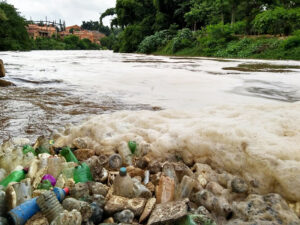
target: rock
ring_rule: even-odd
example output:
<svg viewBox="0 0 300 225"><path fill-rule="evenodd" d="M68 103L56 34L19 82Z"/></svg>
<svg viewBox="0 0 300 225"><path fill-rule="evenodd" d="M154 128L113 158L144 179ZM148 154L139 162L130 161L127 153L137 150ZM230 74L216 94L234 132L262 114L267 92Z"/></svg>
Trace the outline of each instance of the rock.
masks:
<svg viewBox="0 0 300 225"><path fill-rule="evenodd" d="M108 160L109 164L109 167L112 169L120 169L118 168L122 167L122 157L118 154L114 154L110 156Z"/></svg>
<svg viewBox="0 0 300 225"><path fill-rule="evenodd" d="M114 221L115 220L111 217L107 218L105 221L104 219L104 223L101 224L104 225L105 224L106 225L110 224L108 225L115 224Z"/></svg>
<svg viewBox="0 0 300 225"><path fill-rule="evenodd" d="M80 149L87 149L88 145L86 141L87 140L83 140L85 139L79 137L79 138L74 139L72 143L75 148Z"/></svg>
<svg viewBox="0 0 300 225"><path fill-rule="evenodd" d="M175 186L174 179L162 175L158 186L156 187L156 191L157 203L164 203L173 201L175 196Z"/></svg>
<svg viewBox="0 0 300 225"><path fill-rule="evenodd" d="M231 187L233 192L238 193L244 193L248 191L248 186L244 180L240 178L234 178L231 182Z"/></svg>
<svg viewBox="0 0 300 225"><path fill-rule="evenodd" d="M193 214L191 215L187 215L187 216L180 219L176 224L179 225L192 225L196 224L205 225L216 225L216 224L213 220L208 217L204 215L198 214Z"/></svg>
<svg viewBox="0 0 300 225"><path fill-rule="evenodd" d="M88 159L85 161L90 168L92 175L94 181L99 182L105 182L107 180L108 174L107 170L104 168L102 163L100 159L100 157L96 156L92 156L92 157Z"/></svg>
<svg viewBox="0 0 300 225"><path fill-rule="evenodd" d="M75 151L74 152L74 153L76 157L79 161L83 161L88 159L92 157L93 156L95 156L95 150L89 149L79 149Z"/></svg>
<svg viewBox="0 0 300 225"><path fill-rule="evenodd" d="M93 194L96 194L101 195L105 197L107 194L109 190L109 187L101 183L97 182L91 182L87 185L89 185L90 192Z"/></svg>
<svg viewBox="0 0 300 225"><path fill-rule="evenodd" d="M156 205L148 221L147 225L152 225L171 224L175 224L176 221L187 215L187 204L188 200L186 198L185 200L172 202L164 203Z"/></svg>
<svg viewBox="0 0 300 225"><path fill-rule="evenodd" d="M0 87L6 87L13 86L17 86L15 84L9 81L8 81L1 79L0 80Z"/></svg>
<svg viewBox="0 0 300 225"><path fill-rule="evenodd" d="M106 203L106 198L104 196L96 194L95 193L92 197L92 201L96 203L102 208L104 208L104 207Z"/></svg>
<svg viewBox="0 0 300 225"><path fill-rule="evenodd" d="M92 208L92 212L93 212L91 217L90 220L95 224L99 224L102 220L103 216L103 212L104 212L102 208L98 203L94 202L90 204L91 208Z"/></svg>
<svg viewBox="0 0 300 225"><path fill-rule="evenodd" d="M123 223L132 223L134 218L134 213L131 211L127 209L128 210L124 210L118 213L114 214L114 219L116 222Z"/></svg>
<svg viewBox="0 0 300 225"><path fill-rule="evenodd" d="M51 221L51 225L81 225L82 223L82 219L81 215L77 210L73 210L70 212L69 212L65 210L57 217L55 219L52 223Z"/></svg>
<svg viewBox="0 0 300 225"><path fill-rule="evenodd" d="M149 162L146 157L141 157L143 158L139 158L136 162L136 166L141 169L144 169L148 166Z"/></svg>
<svg viewBox="0 0 300 225"><path fill-rule="evenodd" d="M110 214L113 214L120 211L127 209L131 210L134 214L136 216L140 216L142 213L144 209L144 207L146 203L146 199L140 198L136 198L130 199L123 197L119 196L115 196L113 195L108 201L105 206L105 211Z"/></svg>
<svg viewBox="0 0 300 225"><path fill-rule="evenodd" d="M222 195L223 191L224 193L224 188L222 186L215 182L212 181L210 182L206 185L206 189L213 193L214 194L218 196Z"/></svg>
<svg viewBox="0 0 300 225"><path fill-rule="evenodd" d="M89 191L89 187L87 183L78 183L76 184L72 187L70 189L70 196L76 199L81 199L86 200L84 199L89 199L90 195Z"/></svg>
<svg viewBox="0 0 300 225"><path fill-rule="evenodd" d="M295 224L300 224L300 221L296 214L291 210L284 199L280 195L276 194L270 194L263 196L258 195L254 194L250 194L245 201L239 202L233 202L233 219L229 221L229 225L237 224L241 225L252 224L288 224L290 225Z"/></svg>
<svg viewBox="0 0 300 225"><path fill-rule="evenodd" d="M80 212L83 221L88 221L91 216L92 216L93 212L92 207L86 202L77 200L73 198L66 198L62 203L63 206L65 210L71 211L74 209Z"/></svg>
<svg viewBox="0 0 300 225"><path fill-rule="evenodd" d="M151 213L156 203L156 198L152 198L148 200L145 207L143 212L139 220L139 223L143 222L144 220L148 218L148 217Z"/></svg>
<svg viewBox="0 0 300 225"><path fill-rule="evenodd" d="M153 183L151 182L150 182L146 184L146 187L153 193L155 191L155 187Z"/></svg>
<svg viewBox="0 0 300 225"><path fill-rule="evenodd" d="M228 202L223 196L217 197L214 194L207 190L203 190L199 192L198 192L195 194L193 199L192 200L198 205L204 206L205 208L214 213L218 215L226 217L230 214L232 213L232 208L230 204Z"/></svg>
<svg viewBox="0 0 300 225"><path fill-rule="evenodd" d="M49 225L47 218L40 212L37 213L28 220L25 225Z"/></svg>
<svg viewBox="0 0 300 225"><path fill-rule="evenodd" d="M160 172L161 172L162 168L162 164L159 162L152 162L148 167L149 170L151 174L156 174Z"/></svg>
<svg viewBox="0 0 300 225"><path fill-rule="evenodd" d="M65 180L62 174L60 175L59 176L56 183L55 187L64 188L65 186L66 181Z"/></svg>
<svg viewBox="0 0 300 225"><path fill-rule="evenodd" d="M4 64L2 60L0 58L0 77L5 77L5 73Z"/></svg>
<svg viewBox="0 0 300 225"><path fill-rule="evenodd" d="M143 177L144 175L144 170L142 170L142 169L131 166L129 166L125 169L127 169L127 173L132 177L134 177L138 176Z"/></svg>

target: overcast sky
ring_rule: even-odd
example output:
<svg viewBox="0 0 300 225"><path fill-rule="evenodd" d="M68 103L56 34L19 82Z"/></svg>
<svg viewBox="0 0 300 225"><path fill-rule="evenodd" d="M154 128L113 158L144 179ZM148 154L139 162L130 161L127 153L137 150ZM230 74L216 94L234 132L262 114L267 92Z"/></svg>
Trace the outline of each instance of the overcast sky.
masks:
<svg viewBox="0 0 300 225"><path fill-rule="evenodd" d="M115 7L116 0L7 0L8 3L13 4L26 19L39 20L45 20L46 15L49 21L53 21L54 20L59 21L59 19L65 20L67 26L76 24L81 25L81 21L87 21L91 20L98 21L100 14L104 12L108 8ZM107 19L104 22L107 26L110 22L110 18L105 18Z"/></svg>

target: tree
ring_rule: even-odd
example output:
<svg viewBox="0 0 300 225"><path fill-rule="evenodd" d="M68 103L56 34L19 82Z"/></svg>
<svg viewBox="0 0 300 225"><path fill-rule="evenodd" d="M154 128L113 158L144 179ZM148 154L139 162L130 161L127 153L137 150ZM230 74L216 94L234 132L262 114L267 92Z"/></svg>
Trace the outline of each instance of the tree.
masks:
<svg viewBox="0 0 300 225"><path fill-rule="evenodd" d="M29 50L31 47L31 42L29 38L28 34L25 28L27 24L24 18L20 16L16 9L15 9L13 5L8 4L4 2L0 2L0 13L1 17L0 28L0 50Z"/></svg>

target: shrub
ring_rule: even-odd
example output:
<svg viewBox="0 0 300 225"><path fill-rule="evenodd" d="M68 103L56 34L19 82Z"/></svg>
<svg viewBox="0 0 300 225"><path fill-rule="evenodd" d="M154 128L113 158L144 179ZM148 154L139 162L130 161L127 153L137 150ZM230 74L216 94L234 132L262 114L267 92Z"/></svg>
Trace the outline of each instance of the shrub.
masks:
<svg viewBox="0 0 300 225"><path fill-rule="evenodd" d="M247 25L246 21L239 21L235 23L231 26L231 28L233 33L236 34L245 34L246 32Z"/></svg>
<svg viewBox="0 0 300 225"><path fill-rule="evenodd" d="M296 48L294 47L299 47L300 45L300 36L294 36L287 38L283 43L283 45L284 49L288 50L289 49Z"/></svg>
<svg viewBox="0 0 300 225"><path fill-rule="evenodd" d="M191 30L187 28L183 29L178 31L176 36L172 39L172 53L174 53L181 49L188 47L191 47L193 43L194 39L193 34Z"/></svg>
<svg viewBox="0 0 300 225"><path fill-rule="evenodd" d="M164 30L162 31L156 32L155 34L147 37L141 42L138 48L138 52L144 53L148 54L157 50L158 48L163 46L167 44L167 43L172 37L172 36L168 30Z"/></svg>

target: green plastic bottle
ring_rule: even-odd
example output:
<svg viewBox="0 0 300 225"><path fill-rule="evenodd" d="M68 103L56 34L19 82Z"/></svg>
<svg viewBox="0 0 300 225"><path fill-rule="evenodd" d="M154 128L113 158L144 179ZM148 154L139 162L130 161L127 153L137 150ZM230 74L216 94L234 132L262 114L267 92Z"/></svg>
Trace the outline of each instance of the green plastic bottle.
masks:
<svg viewBox="0 0 300 225"><path fill-rule="evenodd" d="M33 147L29 145L25 145L24 147L23 145L23 154L25 154L25 155L30 152L31 152L35 155L37 155Z"/></svg>
<svg viewBox="0 0 300 225"><path fill-rule="evenodd" d="M136 154L135 153L137 146L136 142L134 141L129 141L128 144L128 146L132 154Z"/></svg>
<svg viewBox="0 0 300 225"><path fill-rule="evenodd" d="M21 170L15 171L11 173L5 178L0 182L0 186L1 185L5 187L7 187L8 184L12 182L19 182L24 179L25 179L25 177L28 171L28 169L25 169Z"/></svg>
<svg viewBox="0 0 300 225"><path fill-rule="evenodd" d="M48 180L43 180L42 183L39 184L37 188L38 189L50 190L53 186L52 185L50 181Z"/></svg>
<svg viewBox="0 0 300 225"><path fill-rule="evenodd" d="M64 147L60 153L65 158L67 162L74 162L79 164L79 162L76 157L73 153L69 147Z"/></svg>
<svg viewBox="0 0 300 225"><path fill-rule="evenodd" d="M92 175L89 167L86 163L82 163L82 164L76 167L75 166L74 173L74 179L75 183L80 183L80 182L84 183L89 181L93 181Z"/></svg>

